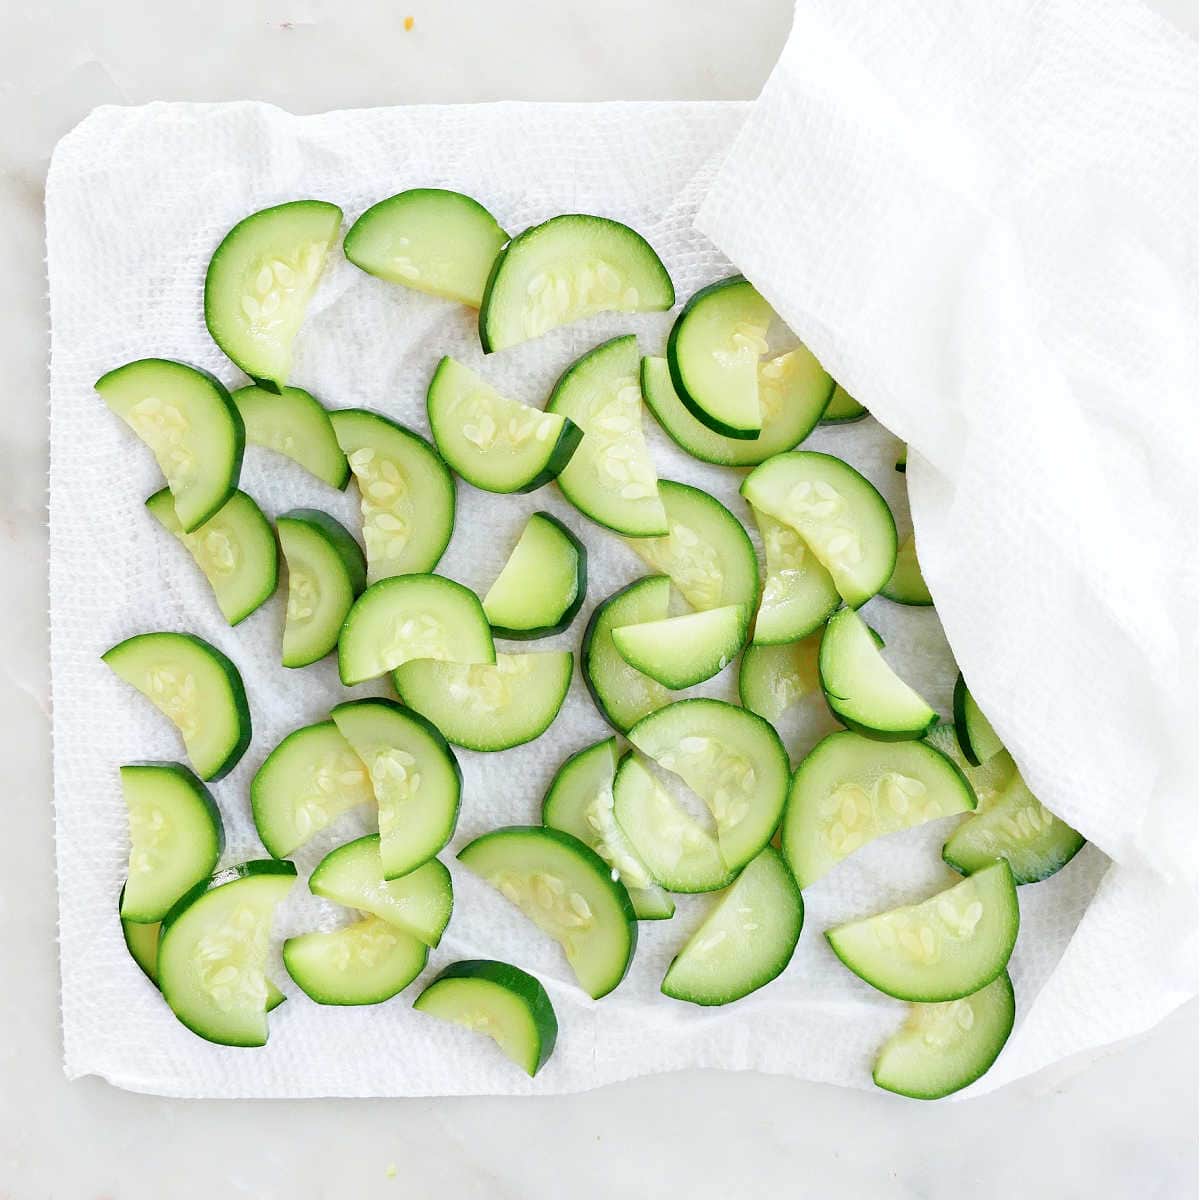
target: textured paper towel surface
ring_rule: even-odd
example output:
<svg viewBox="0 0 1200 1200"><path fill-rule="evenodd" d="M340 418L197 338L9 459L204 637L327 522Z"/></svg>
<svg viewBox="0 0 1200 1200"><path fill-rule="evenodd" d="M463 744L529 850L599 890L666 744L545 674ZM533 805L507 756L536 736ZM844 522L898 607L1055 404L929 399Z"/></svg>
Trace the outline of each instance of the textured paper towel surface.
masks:
<svg viewBox="0 0 1200 1200"><path fill-rule="evenodd" d="M1196 869L1196 47L1133 0L969 0L950 6L918 1L800 0L787 48L702 207L697 224L732 257L845 385L912 446L908 474L923 569L967 680L1039 796L1116 860L1065 957L991 1078L1009 1078L1029 1062L1127 1036L1151 1024L1195 991Z"/></svg>
<svg viewBox="0 0 1200 1200"><path fill-rule="evenodd" d="M609 998L593 1003L574 985L560 953L491 890L455 865L452 850L496 824L536 821L544 788L565 754L608 733L577 677L557 723L535 744L490 757L461 751L465 780L462 820L446 860L455 877L456 915L424 978L458 957L509 959L543 978L561 1019L559 1049L535 1082L524 1080L483 1041L411 1011L414 988L383 1007L341 1010L314 1006L288 980L276 955L279 938L346 917L299 886L277 922L272 974L290 998L272 1017L269 1047L251 1052L210 1046L180 1027L126 955L114 911L128 847L116 767L125 760L178 756L174 731L98 660L115 641L145 629L193 630L226 651L243 672L254 718L254 742L236 771L213 787L229 832L225 863L261 855L246 801L250 777L280 737L346 698L331 661L290 673L277 666L283 599L278 596L234 631L224 625L189 557L141 509L159 479L146 451L104 407L90 385L105 369L142 355L171 355L209 368L232 386L242 381L207 338L199 305L206 260L225 229L248 211L301 195L338 201L350 221L370 203L408 185L444 185L478 195L512 231L564 210L598 211L634 224L663 255L681 299L731 268L692 224L696 210L748 109L740 105L499 106L366 111L297 118L260 104L100 109L58 147L47 188L53 333L51 513L52 655L65 1053L68 1074L97 1073L126 1087L195 1097L560 1092L681 1066L752 1068L865 1087L874 1050L904 1014L836 963L820 934L829 924L924 895L953 878L938 860L945 822L866 848L806 893L807 929L784 977L727 1011L703 1011L662 998L657 989L668 960L708 907L705 897L683 897L674 921L643 924L632 974ZM372 406L427 433L422 395L437 357L448 352L479 368L503 391L538 404L567 363L606 337L632 329L646 353L662 353L669 317L602 318L483 360L469 311L365 276L335 255L299 339L293 379L332 406ZM459 522L440 570L481 591L494 579L529 511L544 506L563 518L588 544L591 570L588 607L644 571L622 542L579 517L551 487L527 497L500 499L459 484ZM1022 892L1023 932L1012 967L1023 1014L1034 1013L1108 864L1091 846L1052 882ZM874 601L867 610L900 670L945 711L954 669L935 613ZM325 489L291 464L251 447L241 482L271 516L300 503L324 508L357 531L356 496ZM883 489L907 529L903 479L892 470L898 440L873 421L816 433L810 444L848 457ZM681 454L646 420L660 474L704 486L749 520L735 491L741 474L701 465ZM366 817L350 815L295 856L302 878L329 848L369 828ZM794 758L831 724L815 700L784 731ZM1050 1041L1026 1050L1019 1032L1008 1052L1012 1075L1054 1058ZM577 649L584 618L548 645ZM730 671L706 691L732 697Z"/></svg>

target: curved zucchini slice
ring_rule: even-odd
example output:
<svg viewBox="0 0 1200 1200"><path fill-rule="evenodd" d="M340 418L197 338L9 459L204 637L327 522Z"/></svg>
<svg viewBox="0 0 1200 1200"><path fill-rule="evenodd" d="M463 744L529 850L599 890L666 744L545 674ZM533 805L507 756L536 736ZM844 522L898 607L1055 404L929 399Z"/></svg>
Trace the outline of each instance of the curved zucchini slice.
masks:
<svg viewBox="0 0 1200 1200"><path fill-rule="evenodd" d="M614 644L627 663L671 690L682 690L709 679L720 672L734 660L745 641L748 627L748 611L743 605L731 605L709 610L614 628L612 635Z"/></svg>
<svg viewBox="0 0 1200 1200"><path fill-rule="evenodd" d="M213 872L224 846L224 830L220 813L210 792L187 768L177 763L137 763L121 766L120 775L130 826L129 876L122 891L120 914L123 920L144 923L159 923L180 897Z"/></svg>
<svg viewBox="0 0 1200 1200"><path fill-rule="evenodd" d="M458 192L435 188L417 188L403 191L371 206L355 221L345 236L343 247L347 259L362 270L387 281L478 308L495 258L509 239L490 212L472 198Z"/></svg>
<svg viewBox="0 0 1200 1200"><path fill-rule="evenodd" d="M570 686L575 656L568 650L513 655L497 653L495 664L472 665L418 660L406 663L393 673L393 682L403 702L432 722L451 743L480 752L500 751L529 742L540 736L557 717Z"/></svg>
<svg viewBox="0 0 1200 1200"><path fill-rule="evenodd" d="M905 906L826 931L826 936L832 949L849 969L880 991L900 999L925 1003L951 1001L970 995L986 986L1005 969L1017 938L1019 914L1014 881L1007 863L999 860L920 904Z"/></svg>
<svg viewBox="0 0 1200 1200"><path fill-rule="evenodd" d="M366 562L358 543L338 521L319 510L299 508L279 516L276 526L288 573L288 598L283 636L282 665L294 669L321 660L337 646L341 629L353 602L366 586Z"/></svg>
<svg viewBox="0 0 1200 1200"><path fill-rule="evenodd" d="M543 411L502 396L471 369L448 357L441 358L427 391L427 411L437 450L453 470L477 488L496 493L524 493L538 489L556 477L569 462L584 434L567 416Z"/></svg>
<svg viewBox="0 0 1200 1200"><path fill-rule="evenodd" d="M374 1005L392 998L415 980L427 963L429 947L416 937L377 917L369 915L352 924L330 932L312 932L289 938L283 943L282 957L289 975L311 1000L323 1005L346 1006Z"/></svg>
<svg viewBox="0 0 1200 1200"><path fill-rule="evenodd" d="M345 620L338 643L339 669L343 684L350 686L383 675L413 659L434 659L451 662L494 663L496 657L491 631L479 600L473 592L454 581L438 575L416 574L388 578L372 585L355 601Z"/></svg>
<svg viewBox="0 0 1200 1200"><path fill-rule="evenodd" d="M375 800L370 781L363 763L332 720L298 728L281 740L266 758L251 781L250 796L253 819L262 844L274 858L287 858L345 812Z"/></svg>
<svg viewBox="0 0 1200 1200"><path fill-rule="evenodd" d="M209 1042L232 1046L261 1046L267 1042L267 1016L272 990L265 973L272 916L297 880L294 864L272 859L248 862L213 875L186 894L164 918L157 965L159 986L170 1008L184 1025Z"/></svg>
<svg viewBox="0 0 1200 1200"><path fill-rule="evenodd" d="M910 534L899 544L895 567L892 575L879 593L893 602L911 606L933 606L933 599L921 573L916 554L914 535Z"/></svg>
<svg viewBox="0 0 1200 1200"><path fill-rule="evenodd" d="M954 724L962 752L972 766L980 766L1005 749L1004 745L971 695L960 672L956 682L953 695Z"/></svg>
<svg viewBox="0 0 1200 1200"><path fill-rule="evenodd" d="M489 1036L507 1057L533 1077L550 1058L556 1041L558 1028L556 1016L546 990L535 977L511 965L491 960L465 960L448 965L422 992L414 1003L416 1010Z"/></svg>
<svg viewBox="0 0 1200 1200"><path fill-rule="evenodd" d="M421 715L383 698L370 698L340 704L331 711L332 720L368 770L377 805L381 857L384 879L400 878L432 858L447 845L456 827L461 799L462 774L457 761L442 735Z"/></svg>
<svg viewBox="0 0 1200 1200"><path fill-rule="evenodd" d="M635 755L629 754L622 759L613 782L613 811L616 823L635 853L661 887L676 893L692 893L713 891L725 887L735 875L724 860L716 839L669 794Z"/></svg>
<svg viewBox="0 0 1200 1200"><path fill-rule="evenodd" d="M240 759L251 741L251 720L242 679L235 665L211 644L189 633L154 632L133 636L107 650L102 658L118 677L136 688L179 729L190 763L203 781L215 781L227 775Z"/></svg>
<svg viewBox="0 0 1200 1200"><path fill-rule="evenodd" d="M629 227L611 219L583 214L564 214L530 228L513 239L496 259L484 292L479 317L480 342L485 353L491 353L543 335L550 330L601 312L614 311L625 312L665 311L675 304L674 289L664 264L646 240Z"/></svg>
<svg viewBox="0 0 1200 1200"><path fill-rule="evenodd" d="M673 481L661 480L658 487L669 525L666 536L629 539L625 542L652 570L667 575L691 607L699 611L730 605L743 605L752 612L758 596L758 566L752 543L738 519L723 505L700 489Z"/></svg>
<svg viewBox="0 0 1200 1200"><path fill-rule="evenodd" d="M804 910L801 893L779 853L769 845L750 861L670 964L661 988L664 995L706 1007L728 1004L756 991L781 974L791 960L803 926Z"/></svg>
<svg viewBox="0 0 1200 1200"><path fill-rule="evenodd" d="M453 892L450 873L438 859L431 859L402 877L390 880L385 879L378 835L369 835L335 848L314 868L309 880L309 889L316 896L370 914L411 935L431 948L436 948L452 914Z"/></svg>
<svg viewBox="0 0 1200 1200"><path fill-rule="evenodd" d="M233 392L232 399L242 417L247 441L279 453L295 462L323 482L339 490L344 490L350 480L350 468L344 453L339 445L327 410L308 392L296 387L284 387L277 393L251 384Z"/></svg>
<svg viewBox="0 0 1200 1200"><path fill-rule="evenodd" d="M820 691L820 681L817 663L821 636L814 634L803 640L781 645L749 645L743 653L738 676L739 697L743 706L772 723L807 695Z"/></svg>
<svg viewBox="0 0 1200 1200"><path fill-rule="evenodd" d="M672 381L666 358L643 357L640 381L644 400L666 434L684 451L703 462L734 467L757 465L775 454L792 449L805 439L818 422L833 389L833 381L804 346L758 364L758 392L763 424L758 437L751 439L725 437L697 419L679 397Z"/></svg>
<svg viewBox="0 0 1200 1200"><path fill-rule="evenodd" d="M624 886L612 879L610 869L594 851L577 839L559 831L538 826L511 826L477 837L457 854L463 865L497 889L541 929L559 942L582 988L596 1000L612 991L624 979L637 943L637 919Z"/></svg>
<svg viewBox="0 0 1200 1200"><path fill-rule="evenodd" d="M431 572L443 555L453 532L456 506L455 483L444 462L424 438L384 416L360 408L334 411L329 415L339 444L346 456L359 488L369 585L393 576Z"/></svg>
<svg viewBox="0 0 1200 1200"><path fill-rule="evenodd" d="M764 426L758 384L760 358L768 353L767 333L776 314L746 278L736 275L704 287L689 299L674 323L667 343L667 359L676 394L696 419L720 435L736 439L758 439Z"/></svg>
<svg viewBox="0 0 1200 1200"><path fill-rule="evenodd" d="M261 210L243 219L228 232L213 254L206 275L204 295L205 322L214 341L234 363L268 390L279 391L286 385L292 357L292 343L301 326L313 292L340 227L342 212L335 204L313 200L299 200Z"/></svg>
<svg viewBox="0 0 1200 1200"><path fill-rule="evenodd" d="M924 742L881 743L846 730L828 735L801 761L792 780L782 827L782 848L799 886L805 889L852 853L873 839L934 820L974 810L976 798L967 780L947 756Z"/></svg>
<svg viewBox="0 0 1200 1200"><path fill-rule="evenodd" d="M656 536L667 533L667 522L659 492L654 464L644 437L636 337L629 335L607 341L579 358L557 381L545 410L568 418L584 431L583 439L556 479L563 494L581 513L603 526L631 537Z"/></svg>
<svg viewBox="0 0 1200 1200"><path fill-rule="evenodd" d="M949 866L964 874L972 874L998 859L1007 860L1017 885L1039 882L1053 875L1076 855L1086 840L1080 833L1056 816L1037 799L1015 770L1008 784L975 815L959 825L943 847L942 856ZM986 770L1002 756L996 755L981 769Z"/></svg>
<svg viewBox="0 0 1200 1200"><path fill-rule="evenodd" d="M819 452L800 451L776 456L754 470L742 483L741 492L753 507L794 528L831 576L842 598L857 609L885 585L895 568L897 538L894 520L885 500L867 479L843 460Z"/></svg>
<svg viewBox="0 0 1200 1200"><path fill-rule="evenodd" d="M822 635L818 664L822 688L831 712L848 727L868 736L882 740L902 740L922 737L938 720L937 714L926 701L897 675L883 658L872 632L853 608L843 608L831 617Z"/></svg>
<svg viewBox="0 0 1200 1200"><path fill-rule="evenodd" d="M867 409L853 398L839 383L835 388L821 419L821 424L826 425L846 424L859 421L870 415Z"/></svg>
<svg viewBox="0 0 1200 1200"><path fill-rule="evenodd" d="M216 513L191 533L185 533L178 519L170 491L165 487L145 500L145 507L160 524L183 544L209 583L220 611L231 626L239 623L256 610L274 593L277 583L278 554L271 525L252 498L237 490Z"/></svg>
<svg viewBox="0 0 1200 1200"><path fill-rule="evenodd" d="M872 1070L875 1085L894 1093L917 1099L936 1100L961 1090L985 1074L995 1062L1007 1042L1015 1021L1015 998L1008 972L1004 972L975 994L943 1003L913 1005L902 1028L883 1045Z"/></svg>
<svg viewBox="0 0 1200 1200"><path fill-rule="evenodd" d="M790 775L788 756L774 728L754 713L719 700L700 698L678 701L644 718L628 734L629 741L641 752L678 777L703 800L714 818L722 857L731 870L740 870L771 840L783 813Z"/></svg>
<svg viewBox="0 0 1200 1200"><path fill-rule="evenodd" d="M840 605L841 600L833 578L804 542L796 530L753 508L751 508L763 542L766 567L766 575L752 638L757 646L793 642L819 630Z"/></svg>
<svg viewBox="0 0 1200 1200"><path fill-rule="evenodd" d="M183 363L153 358L131 362L106 373L94 386L110 410L123 420L152 452L167 484L181 529L192 533L217 513L236 492L244 453L245 432L241 418L226 388L211 374Z"/></svg>
<svg viewBox="0 0 1200 1200"><path fill-rule="evenodd" d="M559 633L569 627L584 602L587 589L587 552L582 542L560 521L548 512L535 512L530 517L514 549L483 600L484 611L496 636L517 640L530 640Z"/></svg>
<svg viewBox="0 0 1200 1200"><path fill-rule="evenodd" d="M674 915L675 904L656 882L616 822L614 815L613 781L619 758L616 739L612 737L572 754L559 768L543 800L542 813L543 824L574 836L594 850L612 869L614 874L626 888L639 921L667 919Z"/></svg>
<svg viewBox="0 0 1200 1200"><path fill-rule="evenodd" d="M587 625L582 642L581 662L584 681L601 715L619 732L624 732L642 718L671 701L670 692L654 680L629 666L618 652L612 638L613 628L648 621L664 619L667 615L671 584L667 576L652 576L637 581L615 593L596 607Z"/></svg>

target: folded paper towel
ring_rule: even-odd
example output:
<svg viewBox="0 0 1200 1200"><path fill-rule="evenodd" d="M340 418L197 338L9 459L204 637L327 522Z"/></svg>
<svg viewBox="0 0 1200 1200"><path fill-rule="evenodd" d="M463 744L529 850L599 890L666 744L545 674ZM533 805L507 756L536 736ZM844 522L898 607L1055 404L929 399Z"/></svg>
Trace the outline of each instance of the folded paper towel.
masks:
<svg viewBox="0 0 1200 1200"><path fill-rule="evenodd" d="M278 667L279 598L233 631L224 626L182 550L144 517L140 501L158 485L151 462L90 390L101 371L140 354L172 354L236 380L205 334L199 303L206 258L222 231L249 210L303 194L337 200L351 218L376 199L417 182L477 193L511 230L570 208L627 219L661 251L682 296L731 269L692 221L748 109L741 105L510 105L363 111L297 119L261 104L100 109L58 147L46 190L52 317L51 603L57 821L66 1069L137 1089L197 1097L561 1092L680 1066L752 1068L865 1087L874 1050L904 1013L843 970L818 935L829 924L923 894L947 878L937 853L945 828L916 830L865 849L807 893L808 925L792 967L776 984L726 1011L699 1012L657 994L666 961L703 913L705 898L685 898L674 921L643 925L635 969L615 994L594 1004L574 986L560 957L487 887L454 867L458 911L429 971L459 956L507 957L544 978L563 1025L558 1052L536 1081L526 1081L463 1033L417 1016L402 998L374 1010L318 1009L275 972L293 998L273 1016L270 1045L254 1052L208 1046L178 1025L126 957L114 913L127 843L115 767L124 760L177 755L175 736L97 661L115 640L146 628L189 628L221 646L244 671L256 737L242 765L214 788L229 830L228 862L260 854L245 800L249 778L269 750L291 727L320 718L344 694L331 663L292 673ZM1125 917L1144 891L1091 846L1054 880L1022 891L1023 932L1013 966L1022 1023L989 1086L1152 1020L1191 985L1150 971L1117 996L1118 1019L1091 1012L1090 979L1108 978L1107 955L1141 956L1149 933L1174 947L1187 932L1162 913L1141 933ZM440 353L482 364L469 312L368 278L339 260L323 281L298 349L295 378L333 406L365 404L422 427L424 386ZM541 794L559 760L606 731L577 680L558 723L538 742L498 756L461 753L466 780L462 821L454 846L498 823L536 820ZM642 571L620 540L589 526L551 490L503 502L462 487L458 527L442 569L478 589L490 583L530 509L551 507L585 538L591 552L590 604ZM481 369L502 388L536 404L565 364L607 335L633 328L647 353L661 352L667 317L602 318L488 359ZM901 671L945 711L954 668L935 613L875 603L870 611ZM324 508L355 526L355 502L252 450L243 483L272 515L301 502ZM891 468L898 442L873 422L814 434L813 446L846 456L875 480L906 523L903 482ZM748 517L735 491L739 475L694 462L650 430L661 474L699 484ZM295 894L276 932L290 933L339 919L329 904ZM296 857L302 870L364 826L352 816ZM787 730L790 749L799 753L825 727L815 705ZM1019 739L1021 698L995 715L1004 734ZM817 346L824 329L805 330L807 304L790 311L777 288L772 297ZM984 512L1003 522L1008 479ZM860 386L850 348L839 348L847 382ZM898 419L895 427L932 456L916 429ZM939 602L959 584L934 575ZM728 162L716 198L728 197ZM728 696L727 679L703 690ZM550 643L573 646L578 630Z"/></svg>
<svg viewBox="0 0 1200 1200"><path fill-rule="evenodd" d="M1196 54L1195 45L1133 0L967 0L948 7L921 0L801 0L784 54L699 211L697 225L749 276L838 379L909 445L908 482L921 562L954 652L975 694L1038 795L1115 860L1064 958L991 1078L1011 1078L1027 1054L1058 1055L1140 1031L1195 991L1196 781Z"/></svg>

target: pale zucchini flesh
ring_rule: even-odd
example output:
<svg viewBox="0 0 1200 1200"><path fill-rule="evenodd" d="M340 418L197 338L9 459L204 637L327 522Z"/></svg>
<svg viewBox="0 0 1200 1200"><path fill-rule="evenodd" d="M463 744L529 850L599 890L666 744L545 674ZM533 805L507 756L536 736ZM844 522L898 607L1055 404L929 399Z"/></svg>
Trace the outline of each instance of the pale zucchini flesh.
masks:
<svg viewBox="0 0 1200 1200"><path fill-rule="evenodd" d="M739 670L739 696L742 706L773 723L789 709L809 695L821 691L817 663L821 635L814 634L797 642L774 645L751 644L744 650Z"/></svg>
<svg viewBox="0 0 1200 1200"><path fill-rule="evenodd" d="M517 543L501 571L483 599L483 607L495 635L509 639L530 640L561 632L569 626L581 608L587 593L587 553L584 545L565 524L548 512L537 512L531 515Z"/></svg>
<svg viewBox="0 0 1200 1200"><path fill-rule="evenodd" d="M309 393L297 387L284 387L277 393L254 385L236 390L231 396L244 422L247 442L277 452L295 462L319 480L339 490L347 487L351 472L345 455L338 443L328 411Z"/></svg>
<svg viewBox="0 0 1200 1200"><path fill-rule="evenodd" d="M741 605L728 606L642 623L619 627L613 629L613 641L621 655L629 665L672 690L682 690L715 676L733 661L745 640L748 622L747 609Z"/></svg>
<svg viewBox="0 0 1200 1200"><path fill-rule="evenodd" d="M704 1006L726 1005L759 989L781 974L791 960L803 925L804 909L801 893L779 853L768 845L747 865L670 964L661 988L664 995Z"/></svg>
<svg viewBox="0 0 1200 1200"><path fill-rule="evenodd" d="M763 542L766 573L754 627L753 640L756 645L769 645L794 642L819 630L840 605L841 599L832 577L795 529L756 509L751 509Z"/></svg>
<svg viewBox="0 0 1200 1200"><path fill-rule="evenodd" d="M825 937L841 961L863 980L888 995L913 1002L932 1003L960 999L984 988L1006 968L1019 929L1019 912L1014 881L1007 863L999 860L923 902L902 907L829 930Z"/></svg>
<svg viewBox="0 0 1200 1200"><path fill-rule="evenodd" d="M321 1005L348 1006L374 1005L391 999L411 983L424 970L430 948L416 937L377 917L369 915L351 924L329 932L311 932L289 938L283 943L282 957L289 975L311 1000Z"/></svg>
<svg viewBox="0 0 1200 1200"><path fill-rule="evenodd" d="M933 820L972 811L977 801L969 784L948 756L922 741L879 742L848 730L827 735L801 761L792 779L782 827L782 849L801 888L807 888L851 854L874 839Z"/></svg>

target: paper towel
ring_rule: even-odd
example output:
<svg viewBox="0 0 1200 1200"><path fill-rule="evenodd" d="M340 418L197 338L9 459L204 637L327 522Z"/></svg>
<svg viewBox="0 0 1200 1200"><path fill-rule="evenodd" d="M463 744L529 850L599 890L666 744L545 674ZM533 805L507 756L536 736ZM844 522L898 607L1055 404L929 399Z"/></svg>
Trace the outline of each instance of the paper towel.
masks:
<svg viewBox="0 0 1200 1200"><path fill-rule="evenodd" d="M452 850L496 824L536 821L544 789L563 756L608 732L577 678L557 723L534 744L491 756L460 752L465 778L462 821L446 860L455 877L456 914L423 979L458 957L497 956L534 971L544 980L561 1019L558 1051L534 1082L523 1079L485 1041L411 1011L413 989L379 1008L341 1010L314 1006L289 982L274 951L272 975L290 997L272 1016L270 1045L254 1051L211 1047L180 1027L127 957L114 911L128 845L116 769L125 760L179 755L174 731L98 661L101 651L141 629L190 629L218 645L242 668L254 717L254 743L236 771L213 788L227 823L226 863L262 855L248 812L247 784L266 754L290 729L323 717L335 701L380 688L341 689L332 662L289 673L278 666L280 596L233 631L224 625L187 554L142 512L142 499L159 485L150 457L90 389L106 368L149 353L176 356L241 382L205 333L199 299L210 249L235 219L264 205L307 194L340 202L350 220L376 199L417 183L454 187L478 196L511 231L566 210L598 211L634 224L663 255L681 298L731 267L693 225L694 214L747 110L742 104L508 105L366 111L297 118L260 104L101 109L61 143L46 187L52 320L51 602L55 777L66 1073L98 1073L123 1087L186 1096L290 1096L561 1092L682 1066L753 1068L866 1087L873 1051L902 1018L904 1006L880 997L834 961L819 933L831 923L922 895L951 878L937 857L946 823L868 847L806 893L807 925L794 961L777 983L725 1011L698 1011L657 994L664 967L710 903L703 897L682 897L675 920L643 925L631 977L600 1003L579 991L558 951L485 885L456 867ZM632 329L646 354L662 352L668 316L603 317L483 360L469 311L365 276L334 255L298 343L294 379L332 406L369 405L424 430L423 392L437 357L448 352L481 369L503 392L539 404L562 367L603 338ZM456 534L439 569L482 591L493 579L530 510L548 508L566 521L589 545L589 607L644 570L628 548L575 513L554 490L500 500L460 484ZM1033 1070L1059 1053L1051 1039L1024 1044L1057 969L1108 865L1091 846L1054 880L1022 892L1023 934L1012 966L1024 1021L1009 1050L1010 1074ZM935 613L876 602L868 610L901 671L945 711L954 669ZM357 529L356 498L324 488L288 462L251 448L242 483L271 516L300 503L323 508ZM810 444L848 457L881 487L905 524L904 480L891 469L898 441L872 421L815 434ZM741 475L689 460L646 420L660 474L704 486L750 523L735 490ZM346 917L299 885L277 923L276 939ZM331 846L370 828L362 814L349 816L295 856L303 877ZM795 757L830 725L814 700L784 732ZM583 622L545 646L577 648ZM730 678L700 690L731 696Z"/></svg>
<svg viewBox="0 0 1200 1200"><path fill-rule="evenodd" d="M1195 992L1196 850L1196 46L1132 0L967 0L948 7L919 0L801 0L785 52L701 207L696 224L741 267L846 387L910 445L908 477L921 564L968 684L1040 797L1115 860L1065 956L991 1078L1010 1078L1035 1061L1138 1032Z"/></svg>

